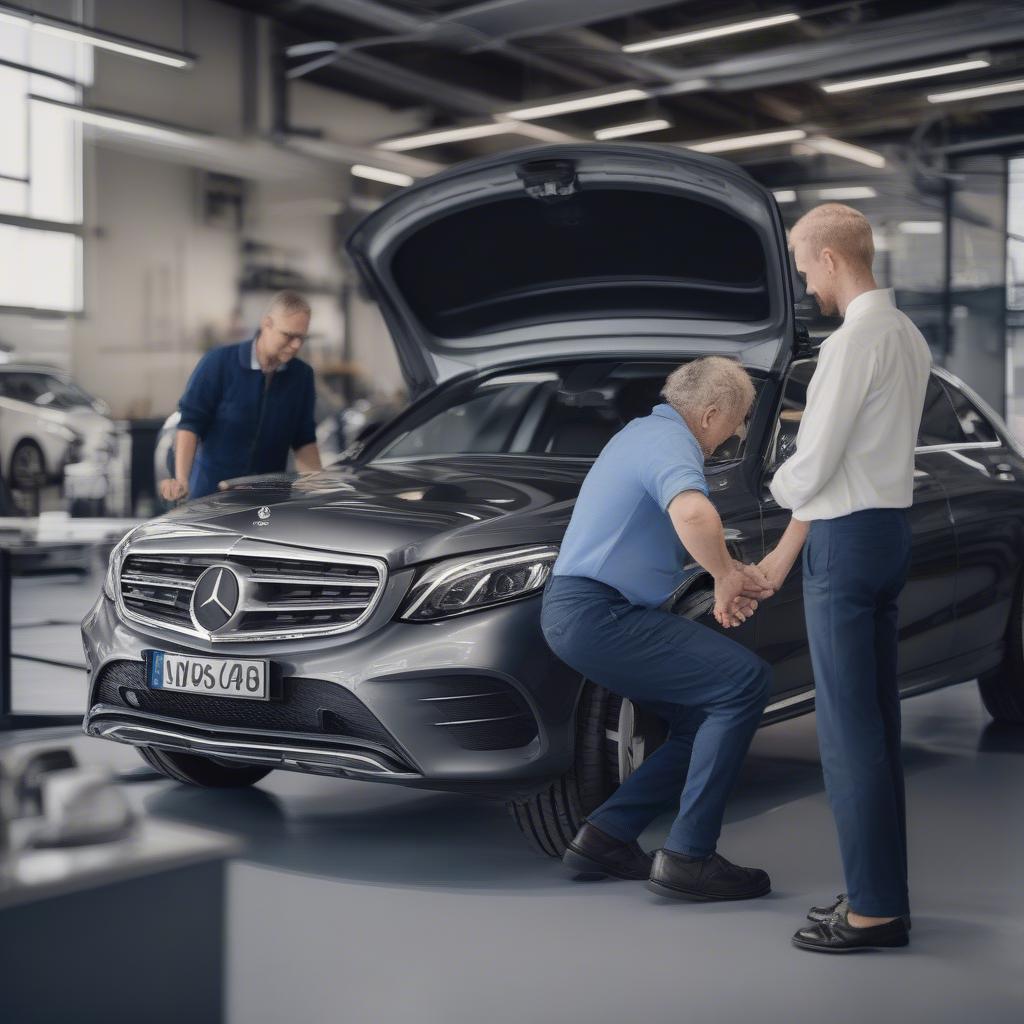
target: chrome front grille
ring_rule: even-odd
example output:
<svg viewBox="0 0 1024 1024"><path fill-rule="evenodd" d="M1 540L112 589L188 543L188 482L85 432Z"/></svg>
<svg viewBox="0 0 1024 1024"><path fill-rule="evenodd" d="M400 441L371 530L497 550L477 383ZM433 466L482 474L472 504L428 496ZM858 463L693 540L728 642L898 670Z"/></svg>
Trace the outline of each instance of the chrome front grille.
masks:
<svg viewBox="0 0 1024 1024"><path fill-rule="evenodd" d="M119 601L126 618L148 625L155 625L216 642L249 642L335 635L356 628L369 617L383 590L387 570L383 561L363 556L314 553L300 549L238 539L221 549L198 552L168 550L129 549L121 565L119 577ZM223 628L206 631L192 613L192 597L201 576L214 565L232 570L240 585L236 612Z"/></svg>

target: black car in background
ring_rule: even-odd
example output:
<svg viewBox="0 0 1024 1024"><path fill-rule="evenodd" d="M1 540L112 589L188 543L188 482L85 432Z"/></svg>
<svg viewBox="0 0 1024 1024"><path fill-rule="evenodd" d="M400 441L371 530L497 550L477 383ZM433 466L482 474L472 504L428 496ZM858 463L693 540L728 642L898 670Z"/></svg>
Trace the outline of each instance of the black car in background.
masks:
<svg viewBox="0 0 1024 1024"><path fill-rule="evenodd" d="M662 722L571 671L550 652L539 629L540 596L588 467L610 437L633 417L648 414L669 371L686 359L713 352L739 357L755 379L757 396L746 440L732 439L707 461L707 479L735 558L756 562L773 546L789 518L771 499L767 481L791 449L816 356L796 328L783 225L771 194L729 163L671 147L598 144L549 147L465 164L404 191L362 222L348 245L388 321L413 400L410 406L332 468L314 476L252 478L139 527L113 552L103 593L82 624L89 670L88 733L136 745L149 764L178 781L207 786L250 785L275 767L505 798L525 835L543 852L558 856L582 820L663 739ZM930 381L916 459L913 568L901 601L901 687L908 694L979 677L985 706L1000 720L1024 721L1021 569L1024 533L1024 457L999 418L960 382L937 370ZM775 665L775 689L765 722L806 712L814 702L798 565L779 593L732 635ZM709 578L697 565L665 607L714 625Z"/></svg>

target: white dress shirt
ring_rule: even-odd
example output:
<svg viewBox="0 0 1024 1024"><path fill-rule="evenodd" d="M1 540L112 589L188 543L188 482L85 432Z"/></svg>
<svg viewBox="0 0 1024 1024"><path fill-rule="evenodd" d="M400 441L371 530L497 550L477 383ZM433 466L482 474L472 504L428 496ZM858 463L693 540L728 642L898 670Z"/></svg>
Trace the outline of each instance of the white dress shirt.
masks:
<svg viewBox="0 0 1024 1024"><path fill-rule="evenodd" d="M806 407L796 436L796 453L778 469L769 488L776 501L802 521L837 518L867 508L909 508L913 502L914 454L931 364L930 350L919 330L895 305L892 289L875 289L860 294L849 303L842 326L821 345L817 368L808 387Z"/></svg>

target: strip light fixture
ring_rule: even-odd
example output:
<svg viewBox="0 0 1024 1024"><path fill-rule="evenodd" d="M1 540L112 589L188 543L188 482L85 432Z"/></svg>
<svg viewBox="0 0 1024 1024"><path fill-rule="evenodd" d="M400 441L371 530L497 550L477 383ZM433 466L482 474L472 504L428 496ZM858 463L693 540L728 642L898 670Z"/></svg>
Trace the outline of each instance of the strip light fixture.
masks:
<svg viewBox="0 0 1024 1024"><path fill-rule="evenodd" d="M388 140L379 143L377 148L398 152L420 148L516 132L515 122L504 122L495 121L484 123L421 133Z"/></svg>
<svg viewBox="0 0 1024 1024"><path fill-rule="evenodd" d="M795 190L787 189L782 190L776 190L772 193L779 204L791 203L797 201L797 194Z"/></svg>
<svg viewBox="0 0 1024 1024"><path fill-rule="evenodd" d="M822 83L820 87L827 93L837 93L958 73L984 68L990 66L987 60L979 58L954 63L915 69L870 77Z"/></svg>
<svg viewBox="0 0 1024 1024"><path fill-rule="evenodd" d="M1020 79L966 88L928 95L927 100L932 103L948 102L1011 93L1024 90L1024 79Z"/></svg>
<svg viewBox="0 0 1024 1024"><path fill-rule="evenodd" d="M800 15L792 11L782 14L704 28L681 33L658 37L624 45L622 51L628 53L637 53L692 44L709 39L748 32L794 22L800 20Z"/></svg>
<svg viewBox="0 0 1024 1024"><path fill-rule="evenodd" d="M817 193L819 199L828 200L847 200L877 198L877 191L869 186L838 186L819 189Z"/></svg>
<svg viewBox="0 0 1024 1024"><path fill-rule="evenodd" d="M884 168L886 164L886 159L881 153L840 140L825 136L814 136L806 140L801 144L819 152L845 158L875 168Z"/></svg>
<svg viewBox="0 0 1024 1024"><path fill-rule="evenodd" d="M635 88L628 88L610 92L606 92L568 98L564 100L506 111L505 116L515 119L530 120L545 118L573 112L644 100L650 96L646 90Z"/></svg>
<svg viewBox="0 0 1024 1024"><path fill-rule="evenodd" d="M355 164L350 168L353 176L382 183L403 187L413 184L414 178L408 174L363 164Z"/></svg>
<svg viewBox="0 0 1024 1024"><path fill-rule="evenodd" d="M930 221L903 221L899 223L898 227L901 232L905 234L918 235L937 235L943 233L943 222L936 220Z"/></svg>
<svg viewBox="0 0 1024 1024"><path fill-rule="evenodd" d="M29 94L28 100L59 109L67 116L79 122L133 136L147 138L155 141L174 144L202 144L206 139L204 135L129 117L102 109L83 107L35 94Z"/></svg>
<svg viewBox="0 0 1024 1024"><path fill-rule="evenodd" d="M645 121L637 122L598 129L594 132L594 137L599 140L607 140L660 131L672 127L671 122L665 119L652 119Z"/></svg>
<svg viewBox="0 0 1024 1024"><path fill-rule="evenodd" d="M178 69L190 68L195 62L194 55L157 46L124 36L83 25L75 22L3 3L0 7L0 21L27 26L41 33L86 44L96 48Z"/></svg>
<svg viewBox="0 0 1024 1024"><path fill-rule="evenodd" d="M697 142L683 144L686 148L700 152L709 153L725 152L803 141L807 136L806 130L798 129L786 129L782 130Z"/></svg>

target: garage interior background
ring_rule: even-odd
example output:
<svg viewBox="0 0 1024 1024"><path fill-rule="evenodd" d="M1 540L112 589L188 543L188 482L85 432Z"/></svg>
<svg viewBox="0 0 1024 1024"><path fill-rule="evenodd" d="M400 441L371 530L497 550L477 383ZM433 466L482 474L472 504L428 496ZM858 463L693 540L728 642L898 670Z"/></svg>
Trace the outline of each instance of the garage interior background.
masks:
<svg viewBox="0 0 1024 1024"><path fill-rule="evenodd" d="M415 180L467 159L547 142L621 139L686 146L732 159L774 192L786 224L830 198L862 209L875 230L877 276L926 335L935 360L974 387L1024 440L1024 12L1020 0L488 0L25 0L0 6L0 578L11 568L9 601L0 584L0 799L6 726L80 724L86 698L79 622L99 591L110 547L134 523L166 508L156 496L172 415L186 379L204 350L251 335L271 293L297 288L313 302L312 335L303 353L318 373L318 439L327 459L407 400L386 326L344 257L343 240L362 216ZM585 911L528 851L506 850L502 808L460 811L436 793L411 798L386 787L328 789L285 777L231 805L136 785L133 800L157 830L176 820L235 832L256 851L232 883L231 997L237 1021L293 1019L295 992L333 1008L338 930L373 957L400 937L423 961L457 965L461 983L446 992L444 972L410 964L407 987L357 958L344 983L409 1011L483 988L488 1012L516 1013L526 997L577 1000L574 986L544 971L568 950L563 925L602 941L610 918L619 930L610 950L631 949L649 988L664 979L666 1006L678 996L677 966L681 921L638 915L622 894ZM919 787L932 786L934 892L948 888L940 874L998 828L1008 837L981 872L1002 910L1016 820L1002 817L1019 790L1020 734L985 728L975 692L933 694L909 713L905 739ZM802 719L760 733L734 821L776 854L823 808L812 720ZM963 956L957 931L937 972L956 991L972 992L969 971L999 972L1006 952L973 909L963 915L976 955ZM503 1007L494 965L533 955L538 988L520 984ZM264 969L268 926L292 942L295 985ZM786 994L773 972L792 965L739 944L765 990ZM452 958L434 923L443 918L470 943ZM819 338L835 328L808 300L800 313ZM197 914L220 898L199 886L178 909ZM899 974L890 990L872 980L858 993L924 992ZM848 992L829 995L831 1016L860 1010ZM135 898L123 902L125 935L138 927ZM161 832L152 843L163 857L175 844ZM635 1011L633 976L619 993ZM50 957L69 972L77 951ZM585 941L573 967L586 976ZM125 747L116 768L138 761ZM545 941L518 944L531 928Z"/></svg>
<svg viewBox="0 0 1024 1024"><path fill-rule="evenodd" d="M118 419L161 418L172 411L186 377L203 349L250 331L270 291L291 284L310 292L315 309L309 357L336 387L357 369L370 392L390 396L402 386L385 330L342 260L339 242L359 217L402 183L467 158L542 141L618 137L696 146L736 161L775 191L787 222L829 195L861 208L875 226L879 275L926 334L938 362L964 378L1020 429L1024 344L1018 329L1024 272L1024 165L1013 158L1024 146L1020 114L1024 13L1018 3L667 3L571 0L466 6L442 0L217 3L210 0L45 0L31 12L91 25L164 55L161 63L82 43L18 7L0 4L0 105L5 143L0 156L0 352L64 367ZM705 39L677 38L694 27L765 20L778 22ZM907 72L905 80L867 82Z"/></svg>
<svg viewBox="0 0 1024 1024"><path fill-rule="evenodd" d="M465 159L550 141L624 139L686 146L735 160L774 192L786 223L829 197L863 209L876 231L876 273L926 335L936 360L975 387L1024 437L1024 8L1013 2L881 2L800 3L529 0L507 3L250 0L41 0L29 7L0 3L0 511L4 537L27 538L29 521L42 523L32 541L80 541L84 527L69 529L59 516L145 517L166 508L154 492L174 433L166 419L203 350L250 335L272 292L297 287L313 300L312 334L304 354L318 371L318 439L327 460L406 400L385 325L344 258L342 241L364 214L416 179ZM808 299L802 314L819 337L833 328ZM77 638L69 632L66 661L77 664ZM97 558L84 549L79 568L95 571ZM50 567L70 564L66 548Z"/></svg>

